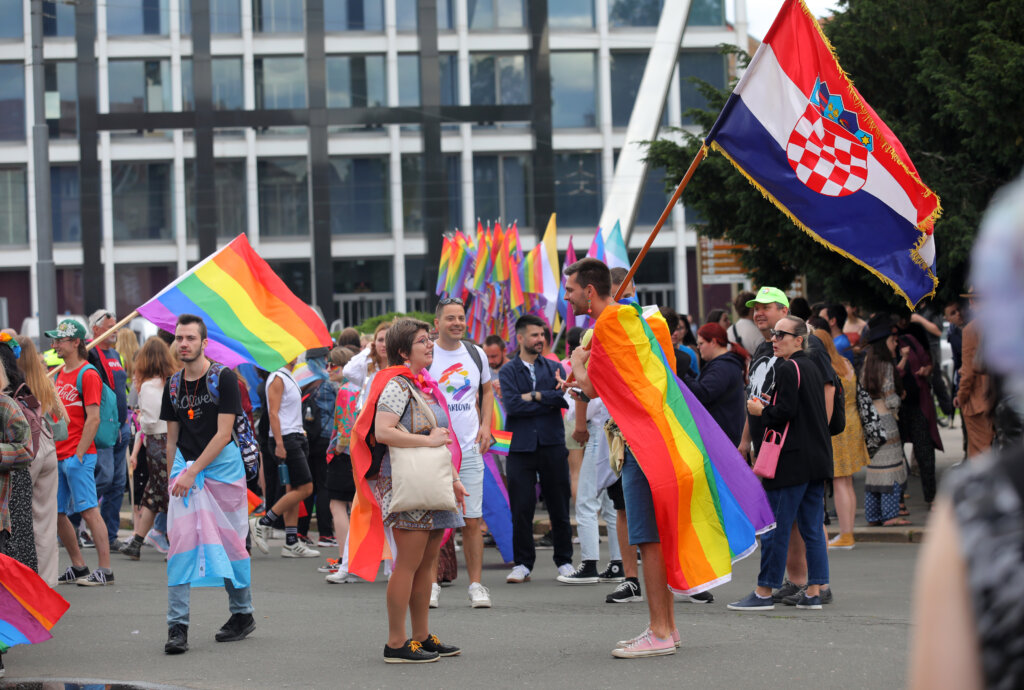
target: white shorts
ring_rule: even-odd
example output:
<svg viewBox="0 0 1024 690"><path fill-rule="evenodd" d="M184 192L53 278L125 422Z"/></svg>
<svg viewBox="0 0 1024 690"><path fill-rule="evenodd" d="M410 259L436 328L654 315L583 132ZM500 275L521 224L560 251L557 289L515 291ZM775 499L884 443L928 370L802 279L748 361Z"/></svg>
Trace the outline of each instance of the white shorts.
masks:
<svg viewBox="0 0 1024 690"><path fill-rule="evenodd" d="M484 467L482 456L474 445L473 450L463 450L461 466L459 472L460 479L469 495L465 497L465 518L482 518L482 502Z"/></svg>

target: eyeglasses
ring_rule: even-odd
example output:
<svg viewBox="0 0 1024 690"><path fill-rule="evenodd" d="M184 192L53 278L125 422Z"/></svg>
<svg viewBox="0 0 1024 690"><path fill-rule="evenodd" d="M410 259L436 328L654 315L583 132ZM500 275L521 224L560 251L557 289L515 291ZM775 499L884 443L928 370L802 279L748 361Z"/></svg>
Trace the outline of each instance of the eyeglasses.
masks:
<svg viewBox="0 0 1024 690"><path fill-rule="evenodd" d="M790 332L779 330L771 329L770 333L772 340L777 341L783 340L786 336L790 336L797 337L797 334Z"/></svg>
<svg viewBox="0 0 1024 690"><path fill-rule="evenodd" d="M432 340L428 337L424 337L413 341L413 343L411 344L415 345L419 344L421 345L425 345L432 342Z"/></svg>
<svg viewBox="0 0 1024 690"><path fill-rule="evenodd" d="M439 301L439 305L442 306L453 305L457 305L464 306L464 301L460 298L444 298Z"/></svg>

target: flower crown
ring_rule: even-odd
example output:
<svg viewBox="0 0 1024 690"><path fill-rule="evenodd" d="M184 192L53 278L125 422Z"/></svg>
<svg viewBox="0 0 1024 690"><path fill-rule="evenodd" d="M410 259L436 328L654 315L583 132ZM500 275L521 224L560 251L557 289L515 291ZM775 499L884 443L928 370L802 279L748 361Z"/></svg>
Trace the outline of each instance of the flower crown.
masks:
<svg viewBox="0 0 1024 690"><path fill-rule="evenodd" d="M0 333L0 343L6 344L14 353L16 358L20 358L21 350L20 344L8 333Z"/></svg>

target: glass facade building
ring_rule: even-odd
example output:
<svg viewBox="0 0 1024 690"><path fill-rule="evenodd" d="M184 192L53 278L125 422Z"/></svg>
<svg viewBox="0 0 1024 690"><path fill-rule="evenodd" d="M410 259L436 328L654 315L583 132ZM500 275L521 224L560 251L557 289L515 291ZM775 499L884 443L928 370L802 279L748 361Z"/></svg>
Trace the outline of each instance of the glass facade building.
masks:
<svg viewBox="0 0 1024 690"><path fill-rule="evenodd" d="M51 202L60 309L79 313L98 306L131 309L201 258L201 246L219 246L243 231L298 295L322 305L315 260L329 250L329 321L355 314L347 305L357 299L393 309L421 308L425 302L424 275L433 233L476 227L477 221L516 222L527 249L546 226L550 210L556 212L562 249L572 235L577 253L586 252L613 181L615 156L625 143L626 131L664 0L547 0L547 17L537 17L532 0L437 0L436 33L427 37L416 0L323 0L321 22L309 22L309 0L205 0L210 16L197 24L192 0L44 2L46 120L50 130ZM0 0L0 175L0 272L29 275L30 299L8 301L12 319L35 312L35 221L31 212L32 80L26 29L30 0ZM725 8L748 0L694 0L662 118L662 126L689 126L688 109L704 105L691 76L725 86L730 67L718 44L747 44L725 20ZM686 256L696 243L680 207L654 247L667 267L663 282L679 282L673 299L687 301ZM656 171L648 176L631 245L640 245L664 198L662 177ZM89 15L96 27L93 54L80 56L76 27ZM429 145L432 127L424 112L439 112L439 146ZM549 102L550 130L539 130L537 108ZM208 135L188 123L207 121ZM323 126L324 139L311 135L315 124ZM196 70L207 64L209 78L199 79ZM94 140L95 160L82 152ZM316 245L318 222L326 229Z"/></svg>

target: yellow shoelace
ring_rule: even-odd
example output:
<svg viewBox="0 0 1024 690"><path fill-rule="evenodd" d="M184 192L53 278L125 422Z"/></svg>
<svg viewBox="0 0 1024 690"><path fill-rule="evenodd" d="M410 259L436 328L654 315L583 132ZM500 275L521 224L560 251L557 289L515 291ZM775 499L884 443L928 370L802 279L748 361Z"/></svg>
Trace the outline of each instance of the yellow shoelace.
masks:
<svg viewBox="0 0 1024 690"><path fill-rule="evenodd" d="M416 652L420 650L423 646L421 642L414 640L410 640L410 649L412 652Z"/></svg>
<svg viewBox="0 0 1024 690"><path fill-rule="evenodd" d="M437 634L431 634L427 637L432 643L436 645L440 645L441 644L439 638L435 635Z"/></svg>

